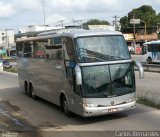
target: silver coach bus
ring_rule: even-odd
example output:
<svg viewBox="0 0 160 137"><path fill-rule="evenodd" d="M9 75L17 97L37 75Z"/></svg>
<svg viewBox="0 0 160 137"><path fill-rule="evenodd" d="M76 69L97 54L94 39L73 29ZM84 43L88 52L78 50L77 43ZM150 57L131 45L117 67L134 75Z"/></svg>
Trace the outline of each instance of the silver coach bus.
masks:
<svg viewBox="0 0 160 137"><path fill-rule="evenodd" d="M135 108L136 104L136 91L135 84L134 65L136 64L139 69L141 79L143 76L143 68L140 63L132 61L125 41L123 36L120 32L89 30L76 30L72 31L66 30L59 32L48 32L40 34L36 37L22 38L17 39L16 43L17 53L19 83L21 88L23 89L28 96L35 98L40 97L61 107L65 114L69 115L73 112L84 117L103 115L125 111Z"/></svg>

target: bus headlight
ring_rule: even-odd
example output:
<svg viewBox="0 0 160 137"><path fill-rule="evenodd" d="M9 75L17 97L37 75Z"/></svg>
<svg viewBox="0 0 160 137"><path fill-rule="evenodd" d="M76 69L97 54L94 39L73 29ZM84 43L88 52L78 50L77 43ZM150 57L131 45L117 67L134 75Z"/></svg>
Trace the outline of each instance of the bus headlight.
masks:
<svg viewBox="0 0 160 137"><path fill-rule="evenodd" d="M128 102L132 102L136 100L136 98L134 96L132 99L131 97L128 101Z"/></svg>
<svg viewBox="0 0 160 137"><path fill-rule="evenodd" d="M97 107L97 105L95 104L89 104L85 103L84 102L83 107Z"/></svg>

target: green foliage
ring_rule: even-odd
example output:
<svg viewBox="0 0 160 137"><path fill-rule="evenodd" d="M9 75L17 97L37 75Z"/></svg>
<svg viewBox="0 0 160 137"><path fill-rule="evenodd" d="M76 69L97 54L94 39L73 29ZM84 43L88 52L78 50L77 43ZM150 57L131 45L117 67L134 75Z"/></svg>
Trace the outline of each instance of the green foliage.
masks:
<svg viewBox="0 0 160 137"><path fill-rule="evenodd" d="M84 28L87 28L88 25L109 25L110 23L108 21L95 19L92 19L84 23L83 24Z"/></svg>
<svg viewBox="0 0 160 137"><path fill-rule="evenodd" d="M129 26L129 20L127 16L125 16L121 18L120 21L121 24L123 28L125 28Z"/></svg>
<svg viewBox="0 0 160 137"><path fill-rule="evenodd" d="M156 101L155 97L156 97L153 92L148 90L146 92L146 89L139 88L141 89L137 89L137 102L141 104L145 104L144 105L159 109L160 109L160 103Z"/></svg>
<svg viewBox="0 0 160 137"><path fill-rule="evenodd" d="M129 11L128 16L125 16L120 19L120 21L122 28L124 28L132 26L132 24L130 24L130 18L131 20L134 16L135 19L140 19L145 21L147 25L147 27L153 27L157 25L159 22L160 24L160 12L157 16L156 13L156 12L151 6L145 5L142 6L136 9L133 9L130 13ZM136 26L143 27L144 25L144 23L142 22L138 25Z"/></svg>
<svg viewBox="0 0 160 137"><path fill-rule="evenodd" d="M12 67L14 68L4 68L4 71L15 73L18 73L17 67Z"/></svg>
<svg viewBox="0 0 160 137"><path fill-rule="evenodd" d="M158 104L154 102L153 101L148 99L144 97L143 97L138 100L137 101L138 103L143 104L147 106L149 106L155 108L160 109L160 104Z"/></svg>

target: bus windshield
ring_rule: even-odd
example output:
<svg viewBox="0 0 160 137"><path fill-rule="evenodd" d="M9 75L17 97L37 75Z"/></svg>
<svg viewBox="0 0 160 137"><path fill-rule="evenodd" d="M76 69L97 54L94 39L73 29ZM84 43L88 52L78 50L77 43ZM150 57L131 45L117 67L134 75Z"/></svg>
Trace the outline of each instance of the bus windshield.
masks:
<svg viewBox="0 0 160 137"><path fill-rule="evenodd" d="M82 37L78 38L75 40L76 44L76 51L77 53L78 61L82 63L97 62L111 61L118 60L122 60L129 59L131 58L125 41L123 37L124 36L119 35L115 36L111 35L107 36L98 36Z"/></svg>
<svg viewBox="0 0 160 137"><path fill-rule="evenodd" d="M132 63L128 63L126 64L119 64L109 65L82 67L83 82L82 91L82 96L85 97L108 97L119 96L129 94L135 92L135 86L133 68Z"/></svg>

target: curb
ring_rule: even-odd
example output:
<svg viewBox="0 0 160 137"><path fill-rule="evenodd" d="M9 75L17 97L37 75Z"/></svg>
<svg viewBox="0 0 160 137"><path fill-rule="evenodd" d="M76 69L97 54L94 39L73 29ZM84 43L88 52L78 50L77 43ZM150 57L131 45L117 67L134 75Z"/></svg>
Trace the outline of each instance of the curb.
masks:
<svg viewBox="0 0 160 137"><path fill-rule="evenodd" d="M0 73L8 74L18 76L18 73L7 72L5 71L0 71Z"/></svg>

